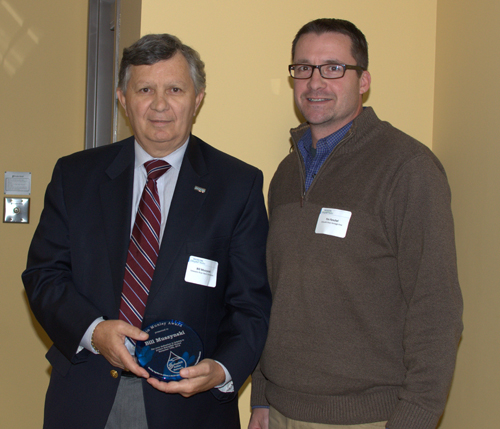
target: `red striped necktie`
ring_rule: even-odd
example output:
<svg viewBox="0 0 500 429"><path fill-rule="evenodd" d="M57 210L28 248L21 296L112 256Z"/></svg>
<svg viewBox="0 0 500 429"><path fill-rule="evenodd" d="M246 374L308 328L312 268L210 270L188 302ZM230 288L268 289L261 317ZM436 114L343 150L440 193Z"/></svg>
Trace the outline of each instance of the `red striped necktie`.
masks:
<svg viewBox="0 0 500 429"><path fill-rule="evenodd" d="M134 326L141 328L143 316L158 255L161 218L160 202L156 182L171 166L166 161L155 159L144 163L147 173L147 181L143 191L130 241L125 271L119 318Z"/></svg>

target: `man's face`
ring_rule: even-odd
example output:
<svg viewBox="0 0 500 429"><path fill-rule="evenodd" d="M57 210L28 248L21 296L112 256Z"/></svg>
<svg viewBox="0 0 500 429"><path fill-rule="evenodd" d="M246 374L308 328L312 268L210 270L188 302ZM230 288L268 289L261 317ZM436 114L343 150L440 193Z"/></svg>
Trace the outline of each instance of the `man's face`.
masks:
<svg viewBox="0 0 500 429"><path fill-rule="evenodd" d="M314 142L331 134L344 126L361 113L362 109L362 96L369 88L371 79L369 73L365 71L359 78L356 70L346 70L344 77L337 79L325 79L320 76L319 70L315 69L311 78L302 80L294 79L294 94L296 105L310 125ZM311 33L301 36L296 46L293 62L297 64L306 64L317 65L333 63L352 65L357 65L351 53L351 41L348 36L338 33L327 32L320 35Z"/></svg>
<svg viewBox="0 0 500 429"><path fill-rule="evenodd" d="M196 96L194 84L189 73L189 66L182 53L176 53L172 58L150 65L131 66L130 77L125 95L119 88L116 93L130 121L136 140L152 157L163 157L179 148L187 139L191 130L193 118L204 96L204 90Z"/></svg>

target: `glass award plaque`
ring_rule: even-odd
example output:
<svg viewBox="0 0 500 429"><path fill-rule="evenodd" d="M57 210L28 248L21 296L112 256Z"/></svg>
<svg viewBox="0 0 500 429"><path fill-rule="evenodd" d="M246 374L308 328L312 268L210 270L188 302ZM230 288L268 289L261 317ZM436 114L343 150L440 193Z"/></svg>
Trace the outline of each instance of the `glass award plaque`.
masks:
<svg viewBox="0 0 500 429"><path fill-rule="evenodd" d="M172 381L181 380L182 378L179 374L180 370L186 367L196 365L203 357L203 346L199 337L195 331L183 322L172 320L156 322L143 330L150 335L146 341L137 341L135 354L137 358L139 365L146 369L151 376L161 381Z"/></svg>

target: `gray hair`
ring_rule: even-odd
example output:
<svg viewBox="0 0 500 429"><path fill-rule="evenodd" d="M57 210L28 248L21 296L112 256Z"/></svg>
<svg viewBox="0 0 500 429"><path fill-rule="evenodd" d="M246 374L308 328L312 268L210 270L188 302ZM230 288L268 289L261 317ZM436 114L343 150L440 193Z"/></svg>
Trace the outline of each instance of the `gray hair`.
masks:
<svg viewBox="0 0 500 429"><path fill-rule="evenodd" d="M124 49L120 66L118 86L125 95L130 76L130 66L152 65L158 62L172 58L178 51L182 54L188 63L191 77L194 84L196 95L206 88L206 77L204 69L204 63L201 59L197 51L188 46L183 44L177 37L167 34L150 34L144 36L128 48Z"/></svg>

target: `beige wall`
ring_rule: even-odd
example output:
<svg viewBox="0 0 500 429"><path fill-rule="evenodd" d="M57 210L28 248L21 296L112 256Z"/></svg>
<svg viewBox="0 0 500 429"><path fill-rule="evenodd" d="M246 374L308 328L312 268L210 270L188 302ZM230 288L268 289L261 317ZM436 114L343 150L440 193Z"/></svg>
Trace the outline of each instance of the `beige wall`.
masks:
<svg viewBox="0 0 500 429"><path fill-rule="evenodd" d="M494 221L499 202L496 190L499 145L494 141L494 115L499 113L494 98L498 93L498 56L489 52L499 50L498 1L482 1L472 6L466 0L380 0L376 2L321 0L307 3L296 0L192 0L188 2L142 1L141 33L170 32L198 50L207 64L208 92L193 132L217 147L263 169L267 186L277 165L288 151L288 129L298 123L287 73L292 38L300 26L313 18L334 16L352 20L364 31L370 44L372 87L366 104L374 107L380 116L434 148L447 168L453 190L460 272L466 305L466 329L460 350L457 371L442 428L497 427L499 372L497 367L499 315L498 265L495 260L499 233ZM30 240L42 208L44 191L57 157L83 148L85 87L87 0L62 1L3 0L0 4L0 130L0 171L32 171L31 221L29 225L0 224L0 320L2 324L0 411L3 427L30 428L41 427L44 395L48 381L48 365L43 357L50 342L30 316L20 278ZM240 397L243 427L248 420L248 386ZM476 25L461 25L468 17ZM470 67L455 66L465 60Z"/></svg>
<svg viewBox="0 0 500 429"><path fill-rule="evenodd" d="M497 428L500 421L500 357L500 280L500 229L498 225L500 206L500 148L498 133L500 82L498 78L500 70L500 4L497 0L473 2L462 0L440 0L438 4L434 143L433 148L447 170L453 194L453 207L456 227L459 273L465 303L464 320L465 329L459 351L455 376L443 424L441 429L472 428Z"/></svg>
<svg viewBox="0 0 500 429"><path fill-rule="evenodd" d="M41 211L44 191L57 158L83 148L84 133L87 18L87 0L56 0L44 1L22 0L1 0L0 8L0 171L32 172L31 224L0 224L0 341L1 345L0 362L0 414L3 428L41 428L44 396L48 381L48 364L44 357L50 342L30 316L20 276L25 266L27 250Z"/></svg>
<svg viewBox="0 0 500 429"><path fill-rule="evenodd" d="M374 106L380 116L429 145L432 137L432 123L434 76L436 0L380 0L376 2L356 1L315 0L304 7L304 2L296 0L192 0L188 2L166 2L162 0L142 0L142 21L141 34L164 32L175 34L184 42L198 50L206 64L207 78L207 93L193 132L213 145L261 168L264 172L266 188L279 162L289 150L289 129L297 125L298 120L293 107L293 96L287 69L290 59L291 42L295 34L304 23L319 17L334 16L352 20L362 29L368 39L370 47L370 69L373 79L367 104ZM407 113L408 100L412 100L411 115Z"/></svg>

